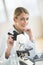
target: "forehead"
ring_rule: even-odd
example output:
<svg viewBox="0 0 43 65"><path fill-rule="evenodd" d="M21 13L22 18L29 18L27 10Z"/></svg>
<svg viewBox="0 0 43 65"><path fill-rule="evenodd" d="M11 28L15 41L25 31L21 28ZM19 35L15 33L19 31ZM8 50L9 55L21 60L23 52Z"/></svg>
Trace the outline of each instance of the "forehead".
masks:
<svg viewBox="0 0 43 65"><path fill-rule="evenodd" d="M17 17L25 17L23 18L27 17L26 18L28 17L29 19L29 14L23 13L22 13Z"/></svg>

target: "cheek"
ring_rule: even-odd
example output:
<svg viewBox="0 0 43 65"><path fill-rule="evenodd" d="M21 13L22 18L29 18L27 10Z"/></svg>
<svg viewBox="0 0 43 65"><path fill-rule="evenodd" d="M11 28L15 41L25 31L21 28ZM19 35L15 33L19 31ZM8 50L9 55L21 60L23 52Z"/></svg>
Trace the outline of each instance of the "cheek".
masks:
<svg viewBox="0 0 43 65"><path fill-rule="evenodd" d="M18 22L19 25L23 25L23 22L21 21Z"/></svg>
<svg viewBox="0 0 43 65"><path fill-rule="evenodd" d="M25 24L28 25L28 22Z"/></svg>
<svg viewBox="0 0 43 65"><path fill-rule="evenodd" d="M28 25L28 22L23 21L19 21L18 24L20 26L24 26Z"/></svg>
<svg viewBox="0 0 43 65"><path fill-rule="evenodd" d="M24 26L28 25L28 22L22 22L21 25L25 25Z"/></svg>

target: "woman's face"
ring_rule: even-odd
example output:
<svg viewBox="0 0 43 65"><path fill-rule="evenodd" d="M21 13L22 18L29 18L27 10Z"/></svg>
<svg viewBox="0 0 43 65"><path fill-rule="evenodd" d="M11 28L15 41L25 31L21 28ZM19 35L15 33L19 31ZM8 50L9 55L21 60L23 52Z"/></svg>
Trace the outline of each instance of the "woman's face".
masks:
<svg viewBox="0 0 43 65"><path fill-rule="evenodd" d="M18 28L19 29L23 31L24 31L24 30L28 23L29 15L24 13L23 13L16 18L18 19L15 19L15 22Z"/></svg>

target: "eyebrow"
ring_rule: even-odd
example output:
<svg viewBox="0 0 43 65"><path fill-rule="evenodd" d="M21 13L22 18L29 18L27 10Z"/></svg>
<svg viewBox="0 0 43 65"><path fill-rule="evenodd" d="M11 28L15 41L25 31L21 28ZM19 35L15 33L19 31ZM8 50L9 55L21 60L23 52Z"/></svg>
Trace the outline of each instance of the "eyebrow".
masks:
<svg viewBox="0 0 43 65"><path fill-rule="evenodd" d="M25 18L27 19L28 18L29 20L29 17ZM24 18L26 17L22 17L20 18Z"/></svg>

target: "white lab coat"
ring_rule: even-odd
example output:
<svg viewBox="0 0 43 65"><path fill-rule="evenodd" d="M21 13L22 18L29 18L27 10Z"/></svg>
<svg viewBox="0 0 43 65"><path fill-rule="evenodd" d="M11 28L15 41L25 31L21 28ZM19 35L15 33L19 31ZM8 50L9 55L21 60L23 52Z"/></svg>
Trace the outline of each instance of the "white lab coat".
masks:
<svg viewBox="0 0 43 65"><path fill-rule="evenodd" d="M17 44L16 44L19 48L17 49L21 50L25 50L25 48L29 49L31 48L29 47L34 48L28 52L30 52L30 54L29 58L32 58L36 55L35 50L35 43L33 43L29 40L29 36L24 32L24 34L21 34L17 36ZM19 44L19 45L18 46L18 44Z"/></svg>
<svg viewBox="0 0 43 65"><path fill-rule="evenodd" d="M8 36L7 38L8 34L7 33L9 32L3 34L1 35L1 39L0 52L0 65L21 65L19 63L19 59L16 53L16 51L15 44L13 47L11 51L11 54L9 58L7 60L5 57L5 53L7 46L7 40ZM8 31L12 31L14 29L12 28Z"/></svg>
<svg viewBox="0 0 43 65"><path fill-rule="evenodd" d="M33 47L33 50L30 51L30 55L29 58L33 58L35 56L35 44L33 43L29 40L29 36L24 32L24 34L19 34L19 35L17 35L17 40L14 42L14 45L11 51L11 54L10 57L8 59L5 59L5 52L7 47L7 43L6 42L7 42L7 38L8 38L7 36L9 35L7 33L3 35L5 37L2 37L3 38L3 43L1 44L1 46L3 45L3 48L1 47L1 51L3 52L0 54L2 56L0 57L0 65L21 65L19 64L19 59L16 53L16 50L24 50L25 48L29 48L30 46ZM12 32L14 30L14 28L12 28L9 30L10 33L14 33ZM15 29L18 32L17 30ZM19 43L21 43L19 44ZM21 46L22 45L22 46ZM4 48L4 49L3 49Z"/></svg>

